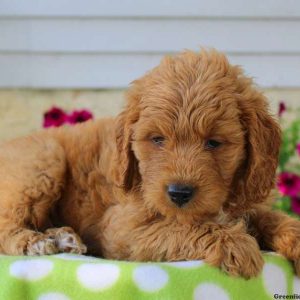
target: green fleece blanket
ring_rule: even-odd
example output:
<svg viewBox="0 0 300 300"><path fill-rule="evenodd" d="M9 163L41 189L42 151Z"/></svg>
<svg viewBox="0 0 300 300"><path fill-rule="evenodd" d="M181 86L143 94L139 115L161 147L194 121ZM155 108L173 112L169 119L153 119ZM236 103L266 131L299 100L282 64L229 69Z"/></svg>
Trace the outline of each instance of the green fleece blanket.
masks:
<svg viewBox="0 0 300 300"><path fill-rule="evenodd" d="M211 267L201 261L193 261L169 263L135 263L105 260L91 257L62 254L52 256L24 257L0 256L0 299L11 300L88 300L92 299L111 300L144 300L148 299L165 300L187 300L191 299L208 300L228 300L300 299L300 280L294 275L292 265L281 256L269 253L264 255L265 265L260 277L250 280L230 277L216 268ZM294 298L279 298L284 295L293 295Z"/></svg>

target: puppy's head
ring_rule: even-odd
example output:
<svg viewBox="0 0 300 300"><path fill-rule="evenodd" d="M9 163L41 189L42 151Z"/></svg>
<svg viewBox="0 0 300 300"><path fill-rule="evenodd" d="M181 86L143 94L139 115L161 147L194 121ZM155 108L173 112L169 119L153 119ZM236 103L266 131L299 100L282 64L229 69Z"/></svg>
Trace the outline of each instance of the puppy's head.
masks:
<svg viewBox="0 0 300 300"><path fill-rule="evenodd" d="M173 58L168 57L163 60L160 65L140 79L135 81L127 94L128 102L127 106L117 119L117 141L118 161L116 167L118 171L117 182L128 192L132 190L139 191L142 195L145 206L152 211L168 217L173 217L190 222L217 215L224 210L241 213L255 204L265 200L273 186L280 142L280 128L268 113L267 102L262 94L254 88L250 79L244 76L240 68L229 64L225 56L215 51L202 51L200 53L186 52Z"/></svg>

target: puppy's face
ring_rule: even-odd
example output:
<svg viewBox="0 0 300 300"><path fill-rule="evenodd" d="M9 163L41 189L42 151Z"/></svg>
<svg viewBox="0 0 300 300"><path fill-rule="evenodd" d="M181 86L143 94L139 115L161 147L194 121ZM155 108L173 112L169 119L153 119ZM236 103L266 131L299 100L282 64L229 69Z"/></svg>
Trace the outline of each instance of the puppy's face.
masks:
<svg viewBox="0 0 300 300"><path fill-rule="evenodd" d="M237 205L236 193L241 193L240 202L250 201L243 198L246 184L256 184L248 173L255 172L249 165L253 163L257 169L257 161L261 160L261 156L267 155L269 149L262 153L266 148L251 144L270 141L262 141L257 132L260 120L253 120L257 125L248 125L252 118L258 118L254 114L255 109L264 109L265 103L262 96L247 103L246 96L255 97L256 91L251 88L249 79L239 78L239 74L222 55L204 53L200 55L188 53L173 60L166 60L149 74L135 83L135 88L129 92L129 108L123 115L127 122L130 148L129 152L136 163L136 170L139 174L139 187L142 191L144 205L151 211L187 222L193 222L218 215L224 206L230 204L230 198L234 199L233 207ZM275 157L280 143L275 143L271 157ZM270 190L274 174L271 179L262 189ZM263 118L271 122L267 112L263 111ZM269 163L269 168L276 168L276 163ZM276 127L272 122L266 127ZM268 136L267 129L261 128ZM242 103L248 105L252 107L244 107ZM132 165L126 167L133 169ZM260 106L255 108L255 103Z"/></svg>
<svg viewBox="0 0 300 300"><path fill-rule="evenodd" d="M145 203L148 207L157 210L164 215L193 218L217 215L226 199L235 174L245 156L245 147L244 132L240 119L240 113L233 95L227 94L223 95L221 89L217 95L206 95L200 92L193 95L177 95L164 92L164 82L161 87L157 87L151 92L146 94L140 104L141 108L140 118L133 127L132 144L133 151L139 163L139 169L142 179L142 185ZM211 89L211 83L206 83L205 90ZM175 85L172 90L177 90Z"/></svg>

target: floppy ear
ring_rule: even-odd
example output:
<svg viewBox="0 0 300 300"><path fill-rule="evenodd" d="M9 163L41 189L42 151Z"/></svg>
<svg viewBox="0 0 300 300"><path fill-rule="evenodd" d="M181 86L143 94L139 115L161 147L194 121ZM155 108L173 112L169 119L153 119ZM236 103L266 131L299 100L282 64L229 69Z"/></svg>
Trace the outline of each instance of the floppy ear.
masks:
<svg viewBox="0 0 300 300"><path fill-rule="evenodd" d="M264 96L259 93L254 93L252 100L241 99L239 104L242 114L240 119L245 130L246 140L246 159L244 164L237 174L234 190L232 195L235 200L237 207L249 207L254 203L259 203L265 201L274 185L275 181L275 174L278 163L278 159L281 140L281 131L278 124L268 112L268 106Z"/></svg>
<svg viewBox="0 0 300 300"><path fill-rule="evenodd" d="M122 187L126 192L130 191L138 182L140 178L138 167L138 162L135 156L131 146L133 129L133 125L138 121L139 117L139 104L141 96L137 87L138 81L135 81L133 86L127 93L126 97L128 102L123 112L118 115L116 121L116 126L115 130L116 134L116 153L115 176L115 180L118 186Z"/></svg>

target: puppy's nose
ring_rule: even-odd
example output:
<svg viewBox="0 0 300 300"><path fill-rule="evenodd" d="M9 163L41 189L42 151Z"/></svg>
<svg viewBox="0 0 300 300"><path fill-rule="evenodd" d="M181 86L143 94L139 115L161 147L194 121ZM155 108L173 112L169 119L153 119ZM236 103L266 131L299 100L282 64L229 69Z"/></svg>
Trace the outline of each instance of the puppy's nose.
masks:
<svg viewBox="0 0 300 300"><path fill-rule="evenodd" d="M187 203L192 197L194 193L194 189L192 186L177 184L169 184L168 187L167 191L170 198L176 205L180 207Z"/></svg>

